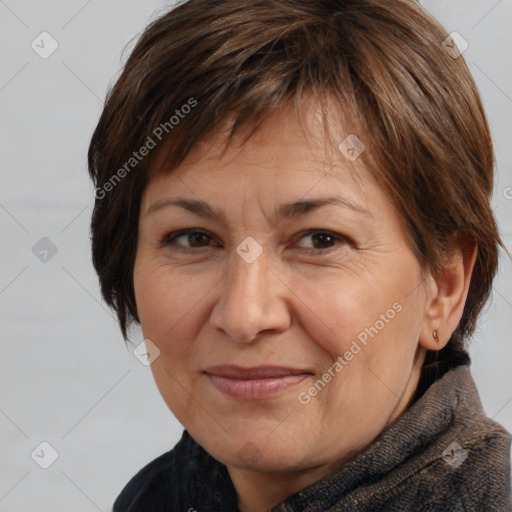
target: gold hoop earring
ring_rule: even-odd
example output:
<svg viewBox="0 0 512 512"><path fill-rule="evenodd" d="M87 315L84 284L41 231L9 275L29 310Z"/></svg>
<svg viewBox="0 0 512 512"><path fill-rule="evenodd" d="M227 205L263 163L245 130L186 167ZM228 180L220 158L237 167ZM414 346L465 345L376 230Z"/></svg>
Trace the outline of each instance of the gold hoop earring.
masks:
<svg viewBox="0 0 512 512"><path fill-rule="evenodd" d="M437 344L441 343L440 342L438 335L438 334L437 330L434 330L432 334L433 334L433 337L436 343Z"/></svg>

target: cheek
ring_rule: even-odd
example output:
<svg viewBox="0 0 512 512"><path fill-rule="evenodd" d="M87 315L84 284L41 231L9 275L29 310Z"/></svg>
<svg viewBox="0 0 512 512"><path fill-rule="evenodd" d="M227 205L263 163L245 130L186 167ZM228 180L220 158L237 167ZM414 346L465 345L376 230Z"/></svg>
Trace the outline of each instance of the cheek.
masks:
<svg viewBox="0 0 512 512"><path fill-rule="evenodd" d="M158 264L150 266L136 265L134 272L134 286L140 323L144 338L149 339L159 347L160 354L150 366L158 388L167 404L179 421L187 423L189 412L196 409L190 395L184 389L192 391L196 387L197 370L194 366L197 356L198 345L194 342L199 336L199 332L204 324L207 313L205 307L208 293L215 285L215 279L206 274L193 276L164 264Z"/></svg>
<svg viewBox="0 0 512 512"><path fill-rule="evenodd" d="M336 422L336 411L343 408L348 419L361 427L370 429L376 426L380 428L400 401L410 378L418 345L419 325L413 306L409 301L396 302L391 305L385 300L367 304L369 313L361 323L361 315L357 315L357 311L353 310L353 318L358 317L353 323L347 314L347 336L343 335L334 340L329 350L332 357L336 357L338 363L336 375L325 399L331 406L326 409L332 421Z"/></svg>
<svg viewBox="0 0 512 512"><path fill-rule="evenodd" d="M418 277L415 270L401 276L382 274L369 279L351 272L339 273L336 277L314 280L296 280L292 286L303 301L302 310L298 315L301 319L303 329L327 357L318 358L322 363L321 371L336 375L329 385L329 392L319 395L319 402L328 401L350 403L357 409L362 400L373 404L374 398L395 401L394 393L400 394L411 370L417 346L421 321L421 294L410 293L411 284Z"/></svg>
<svg viewBox="0 0 512 512"><path fill-rule="evenodd" d="M155 382L164 400L172 412L182 424L187 425L192 422L197 406L193 399L193 392L196 387L197 374L192 367L195 359L194 352L197 348L194 343L204 322L204 304L203 300L215 284L215 280L207 275L191 276L180 270L158 262L146 263L142 257L136 263L134 270L134 284L138 315L144 338L149 339L158 346L160 353L151 366Z"/></svg>
<svg viewBox="0 0 512 512"><path fill-rule="evenodd" d="M316 344L321 346L333 359L349 350L353 341L359 341L361 345L376 336L391 330L390 325L395 324L403 307L398 300L400 293L389 293L389 289L375 286L375 279L368 279L341 270L324 276L320 279L293 279L288 282L296 297L297 315L300 319L304 329ZM388 290L387 294L381 290Z"/></svg>
<svg viewBox="0 0 512 512"><path fill-rule="evenodd" d="M201 326L195 318L201 311L201 304L215 284L215 277L207 273L192 275L164 264L145 265L143 260L134 267L134 284L137 309L142 329L145 336L149 338L153 337L157 340L179 339L192 337L194 330Z"/></svg>

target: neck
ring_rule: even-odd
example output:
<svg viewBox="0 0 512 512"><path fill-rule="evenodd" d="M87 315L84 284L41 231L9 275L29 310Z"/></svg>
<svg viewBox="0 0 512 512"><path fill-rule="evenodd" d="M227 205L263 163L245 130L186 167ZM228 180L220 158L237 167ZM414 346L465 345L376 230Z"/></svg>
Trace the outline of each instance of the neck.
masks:
<svg viewBox="0 0 512 512"><path fill-rule="evenodd" d="M235 468L228 468L231 479L239 497L238 505L241 512L264 512L270 509L298 491L334 472L346 462L349 458L305 470L286 473L281 472L265 473Z"/></svg>

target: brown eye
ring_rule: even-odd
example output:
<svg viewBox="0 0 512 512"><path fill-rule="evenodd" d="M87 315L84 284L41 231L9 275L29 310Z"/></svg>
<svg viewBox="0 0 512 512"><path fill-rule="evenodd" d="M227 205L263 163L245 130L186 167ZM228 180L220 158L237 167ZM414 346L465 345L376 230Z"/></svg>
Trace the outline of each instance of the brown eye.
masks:
<svg viewBox="0 0 512 512"><path fill-rule="evenodd" d="M162 246L167 246L173 244L184 248L185 249L194 248L207 247L213 237L202 231L194 230L183 230L178 232L168 235L164 238L162 242ZM185 243L182 242L178 243L175 241L184 239Z"/></svg>
<svg viewBox="0 0 512 512"><path fill-rule="evenodd" d="M324 251L332 248L336 246L336 244L346 244L347 242L346 238L341 235L326 231L318 230L314 230L303 234L300 238L300 240L309 240L309 243L305 245L299 245L299 252Z"/></svg>

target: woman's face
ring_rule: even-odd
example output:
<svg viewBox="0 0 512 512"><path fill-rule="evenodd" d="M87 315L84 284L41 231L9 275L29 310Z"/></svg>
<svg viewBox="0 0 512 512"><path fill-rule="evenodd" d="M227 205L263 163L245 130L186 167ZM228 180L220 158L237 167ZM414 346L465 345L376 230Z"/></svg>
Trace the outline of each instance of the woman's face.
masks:
<svg viewBox="0 0 512 512"><path fill-rule="evenodd" d="M144 337L160 350L151 367L160 392L177 419L206 450L230 468L251 468L261 471L290 471L339 464L363 449L403 411L416 387L423 353L418 344L425 321L426 290L420 266L408 244L404 229L386 194L357 160L351 164L341 151L328 157L322 138L307 137L290 108L276 111L243 147L231 147L221 159L221 133L196 146L176 172L155 174L142 198L134 281L137 309ZM354 155L347 145L353 138L341 146L351 159Z"/></svg>

